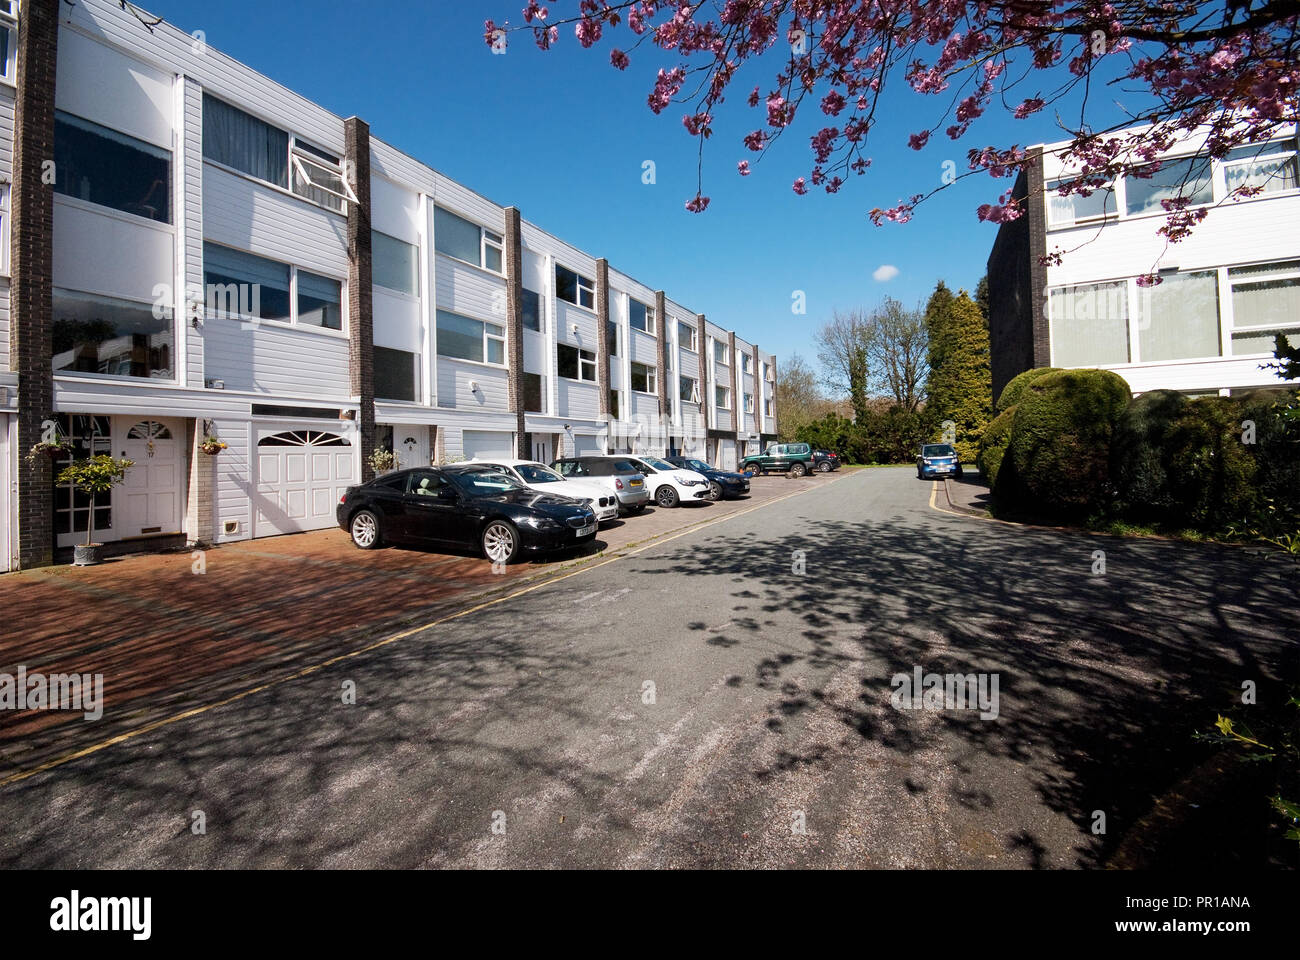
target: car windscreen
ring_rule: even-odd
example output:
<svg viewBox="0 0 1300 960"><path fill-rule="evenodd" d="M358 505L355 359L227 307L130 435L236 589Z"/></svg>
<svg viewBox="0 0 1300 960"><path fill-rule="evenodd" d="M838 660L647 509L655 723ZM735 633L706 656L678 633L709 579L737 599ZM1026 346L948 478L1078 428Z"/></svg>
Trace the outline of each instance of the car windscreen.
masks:
<svg viewBox="0 0 1300 960"><path fill-rule="evenodd" d="M505 473L493 471L476 471L462 473L455 475L457 483L467 492L477 495L485 495L505 493L525 489L518 482Z"/></svg>
<svg viewBox="0 0 1300 960"><path fill-rule="evenodd" d="M698 460L691 459L684 461L685 465L690 469L703 473L711 469L708 465L703 462Z"/></svg>
<svg viewBox="0 0 1300 960"><path fill-rule="evenodd" d="M641 473L643 469L636 463L629 460L614 460L612 464L614 472L621 475Z"/></svg>
<svg viewBox="0 0 1300 960"><path fill-rule="evenodd" d="M646 457L641 460L655 470L670 471L675 469L674 465L662 459L653 457Z"/></svg>
<svg viewBox="0 0 1300 960"><path fill-rule="evenodd" d="M922 457L942 457L954 455L954 451L951 446L939 444L940 445L925 445L922 449Z"/></svg>
<svg viewBox="0 0 1300 960"><path fill-rule="evenodd" d="M539 463L519 464L515 469L526 482L532 484L537 484L557 482L562 482L564 478L555 472Z"/></svg>

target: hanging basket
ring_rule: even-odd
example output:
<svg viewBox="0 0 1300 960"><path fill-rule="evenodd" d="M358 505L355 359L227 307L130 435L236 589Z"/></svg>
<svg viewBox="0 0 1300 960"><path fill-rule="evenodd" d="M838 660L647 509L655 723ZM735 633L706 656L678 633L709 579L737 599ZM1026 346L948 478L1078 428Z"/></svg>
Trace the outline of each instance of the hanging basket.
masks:
<svg viewBox="0 0 1300 960"><path fill-rule="evenodd" d="M215 456L229 447L226 443L214 437L207 437L199 444L199 448L202 453L209 456Z"/></svg>

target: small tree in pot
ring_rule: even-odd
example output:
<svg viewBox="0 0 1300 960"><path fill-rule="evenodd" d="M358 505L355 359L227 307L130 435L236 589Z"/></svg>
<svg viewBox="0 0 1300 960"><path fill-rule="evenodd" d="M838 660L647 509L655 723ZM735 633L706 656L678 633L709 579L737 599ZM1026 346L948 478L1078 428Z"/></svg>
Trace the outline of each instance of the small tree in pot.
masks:
<svg viewBox="0 0 1300 960"><path fill-rule="evenodd" d="M60 472L55 483L69 485L89 496L90 502L86 544L74 547L74 565L82 566L98 564L98 550L101 545L93 542L96 495L110 492L115 485L123 481L127 470L134 466L134 461L127 459L117 459L107 455L100 455L91 458L75 461Z"/></svg>

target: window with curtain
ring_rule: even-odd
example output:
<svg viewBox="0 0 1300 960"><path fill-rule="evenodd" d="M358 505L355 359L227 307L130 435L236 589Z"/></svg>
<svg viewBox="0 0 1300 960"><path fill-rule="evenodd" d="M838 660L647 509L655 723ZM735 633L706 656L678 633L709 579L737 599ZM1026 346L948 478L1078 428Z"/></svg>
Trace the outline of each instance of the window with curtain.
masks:
<svg viewBox="0 0 1300 960"><path fill-rule="evenodd" d="M1111 283L1068 286L1051 290L1049 296L1049 322L1053 366L1076 367L1122 364L1129 361L1128 291L1127 280Z"/></svg>
<svg viewBox="0 0 1300 960"><path fill-rule="evenodd" d="M54 192L159 222L171 223L171 152L62 111L56 111L54 137Z"/></svg>
<svg viewBox="0 0 1300 960"><path fill-rule="evenodd" d="M1300 185L1297 175L1296 141L1294 139L1264 144L1253 144L1233 149L1224 159L1224 173L1226 186L1229 191L1242 187L1260 187L1265 194L1295 189Z"/></svg>
<svg viewBox="0 0 1300 960"><path fill-rule="evenodd" d="M412 296L418 296L418 251L416 246L378 231L372 231L372 284Z"/></svg>
<svg viewBox="0 0 1300 960"><path fill-rule="evenodd" d="M1221 356L1217 274L1213 271L1163 274L1159 286L1138 288L1138 327L1139 341L1138 360L1144 362Z"/></svg>
<svg viewBox="0 0 1300 960"><path fill-rule="evenodd" d="M205 159L221 164L283 188L288 188L289 134L205 93L203 100L203 152Z"/></svg>
<svg viewBox="0 0 1300 960"><path fill-rule="evenodd" d="M1278 263L1236 267L1229 270L1233 319L1232 350L1233 355L1269 354L1273 353L1275 333L1283 332L1294 336L1294 329L1300 325L1300 260Z"/></svg>
<svg viewBox="0 0 1300 960"><path fill-rule="evenodd" d="M290 266L241 251L211 243L204 243L204 279L208 316L251 318L290 322L292 318L290 290Z"/></svg>
<svg viewBox="0 0 1300 960"><path fill-rule="evenodd" d="M1063 181L1056 181L1046 184L1046 195L1049 225L1054 226L1068 226L1078 222L1115 214L1117 210L1112 188L1108 186L1094 189L1088 197L1075 193L1062 197L1057 190Z"/></svg>
<svg viewBox="0 0 1300 960"><path fill-rule="evenodd" d="M1162 201L1185 196L1191 205L1210 203L1213 199L1213 192L1210 159L1203 157L1190 157L1181 159L1163 161L1150 177L1143 178L1132 175L1125 178L1126 208L1128 215L1164 212Z"/></svg>

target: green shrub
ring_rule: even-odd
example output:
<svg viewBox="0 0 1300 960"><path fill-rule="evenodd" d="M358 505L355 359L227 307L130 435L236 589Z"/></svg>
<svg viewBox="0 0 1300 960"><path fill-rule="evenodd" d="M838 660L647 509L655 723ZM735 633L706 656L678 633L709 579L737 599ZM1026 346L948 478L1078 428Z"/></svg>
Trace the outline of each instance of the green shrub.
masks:
<svg viewBox="0 0 1300 960"><path fill-rule="evenodd" d="M1059 518L1079 518L1106 504L1110 493L1109 473L1110 445L1114 425L1131 401L1127 383L1115 373L1102 370L1081 369L1050 372L1033 379L1021 392L1014 417L1007 451L1023 496L1022 507Z"/></svg>
<svg viewBox="0 0 1300 960"><path fill-rule="evenodd" d="M1257 469L1255 460L1241 436L1242 404L1238 398L1207 397L1190 401L1169 428L1167 467L1175 521L1207 532L1221 531L1231 523L1241 523L1253 516L1257 503L1254 480Z"/></svg>
<svg viewBox="0 0 1300 960"><path fill-rule="evenodd" d="M982 437L976 459L976 463L991 489L996 487L997 479L1010 439L1013 421L1017 407L1013 406L999 414L986 428Z"/></svg>
<svg viewBox="0 0 1300 960"><path fill-rule="evenodd" d="M1045 375L1058 372L1059 368L1045 367L1041 368L1032 368L1021 373L1008 382L998 399L997 406L997 411L1004 412L1019 403L1021 397L1030 384Z"/></svg>
<svg viewBox="0 0 1300 960"><path fill-rule="evenodd" d="M1284 388L1270 388L1253 391L1240 398L1240 424L1249 422L1254 424L1254 444L1246 444L1256 464L1255 486L1259 496L1256 528L1267 536L1300 532L1300 391Z"/></svg>
<svg viewBox="0 0 1300 960"><path fill-rule="evenodd" d="M1183 394L1172 390L1155 390L1135 398L1116 423L1111 446L1111 473L1121 514L1133 522L1144 524L1164 524L1173 519L1174 500L1169 486L1168 465L1168 441L1171 428L1189 402Z"/></svg>

